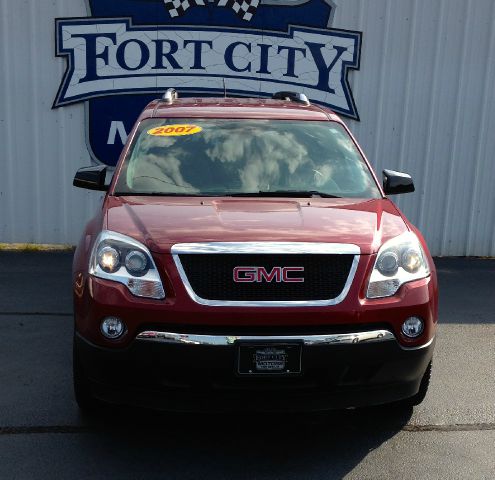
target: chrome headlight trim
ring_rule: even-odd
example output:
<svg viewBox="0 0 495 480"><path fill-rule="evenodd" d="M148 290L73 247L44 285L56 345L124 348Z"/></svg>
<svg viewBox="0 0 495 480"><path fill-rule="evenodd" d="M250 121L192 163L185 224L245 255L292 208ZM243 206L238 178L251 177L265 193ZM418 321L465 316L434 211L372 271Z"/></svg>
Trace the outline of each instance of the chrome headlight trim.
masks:
<svg viewBox="0 0 495 480"><path fill-rule="evenodd" d="M430 271L425 253L417 236L412 232L406 232L385 242L380 248L377 254L370 278L368 283L366 297L370 299L385 298L393 296L397 293L401 286L409 282L426 278L430 275ZM401 265L401 261L405 251L413 250L418 253L420 262L419 267L413 274ZM383 272L380 271L380 262L383 256L393 254L398 258L397 270L393 273Z"/></svg>
<svg viewBox="0 0 495 480"><path fill-rule="evenodd" d="M89 274L95 277L120 283L126 286L132 294L138 297L156 299L161 300L165 298L165 293L161 279L152 256L148 248L137 240L122 234L108 230L102 230L98 236L94 244L91 255L89 265ZM108 245L118 249L118 245L123 245L127 248L134 249L146 255L150 265L150 267L144 275L139 276L135 276L128 272L124 264L122 262L118 269L113 273L105 272L100 266L98 262L98 251Z"/></svg>

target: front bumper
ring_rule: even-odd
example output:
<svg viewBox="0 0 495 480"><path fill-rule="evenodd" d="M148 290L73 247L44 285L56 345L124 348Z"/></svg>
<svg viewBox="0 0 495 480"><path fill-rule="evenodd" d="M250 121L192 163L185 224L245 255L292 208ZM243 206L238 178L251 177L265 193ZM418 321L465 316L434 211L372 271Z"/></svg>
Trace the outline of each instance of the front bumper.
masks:
<svg viewBox="0 0 495 480"><path fill-rule="evenodd" d="M408 349L401 346L390 330L366 330L356 333L278 336L238 336L218 334L210 335L186 334L153 330L141 333L126 348L110 349L94 345L77 333L75 341L76 354L89 380L94 396L107 402L178 411L230 411L234 410L277 411L318 410L375 405L396 401L415 395L433 354L434 338L423 346ZM251 342L267 344L297 341L302 344L302 374L295 376L238 376L236 367L239 342Z"/></svg>

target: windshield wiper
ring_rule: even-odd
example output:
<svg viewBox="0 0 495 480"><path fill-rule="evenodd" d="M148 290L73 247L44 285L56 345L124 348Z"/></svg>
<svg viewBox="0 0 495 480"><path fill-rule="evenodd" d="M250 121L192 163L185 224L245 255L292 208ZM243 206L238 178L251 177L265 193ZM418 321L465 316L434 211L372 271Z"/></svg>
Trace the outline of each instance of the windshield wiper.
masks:
<svg viewBox="0 0 495 480"><path fill-rule="evenodd" d="M225 193L226 196L239 197L304 197L304 198L308 197L312 198L316 197L325 198L343 198L339 196L313 190L285 190L263 191L259 190L261 191L255 192Z"/></svg>
<svg viewBox="0 0 495 480"><path fill-rule="evenodd" d="M114 195L117 196L171 196L194 197L200 197L219 196L219 194L197 193L190 193L168 192L115 192Z"/></svg>
<svg viewBox="0 0 495 480"><path fill-rule="evenodd" d="M190 193L168 192L160 192L156 191L152 192L115 192L114 196L165 196L202 197L220 197L224 196L229 197L294 197L313 198L317 197L324 198L343 198L338 196L322 192L310 190L276 190L272 191L244 192L226 192L204 193Z"/></svg>

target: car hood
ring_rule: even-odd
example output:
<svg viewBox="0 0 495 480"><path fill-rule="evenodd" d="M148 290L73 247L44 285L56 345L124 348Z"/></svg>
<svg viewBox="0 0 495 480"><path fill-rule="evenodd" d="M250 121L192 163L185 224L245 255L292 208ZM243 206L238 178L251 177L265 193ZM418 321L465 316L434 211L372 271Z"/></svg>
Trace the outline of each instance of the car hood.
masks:
<svg viewBox="0 0 495 480"><path fill-rule="evenodd" d="M132 237L142 242L152 251L159 253L169 253L171 246L177 243L204 242L280 241L306 242L347 243L359 246L362 254L375 253L383 242L408 230L408 228L394 204L387 199L364 200L360 199L294 199L183 197L108 196L106 202L106 228Z"/></svg>

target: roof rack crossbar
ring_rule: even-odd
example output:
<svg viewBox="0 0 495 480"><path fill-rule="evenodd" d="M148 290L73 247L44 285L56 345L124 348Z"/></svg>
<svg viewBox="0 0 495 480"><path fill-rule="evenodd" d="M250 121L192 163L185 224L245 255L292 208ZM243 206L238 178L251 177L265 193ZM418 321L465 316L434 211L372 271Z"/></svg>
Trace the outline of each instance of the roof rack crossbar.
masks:
<svg viewBox="0 0 495 480"><path fill-rule="evenodd" d="M302 93L298 92L288 91L280 91L273 94L272 99L279 100L283 100L290 101L307 105L311 105L306 95Z"/></svg>
<svg viewBox="0 0 495 480"><path fill-rule="evenodd" d="M172 104L178 97L178 92L173 88L168 88L162 97L162 100L167 103Z"/></svg>

